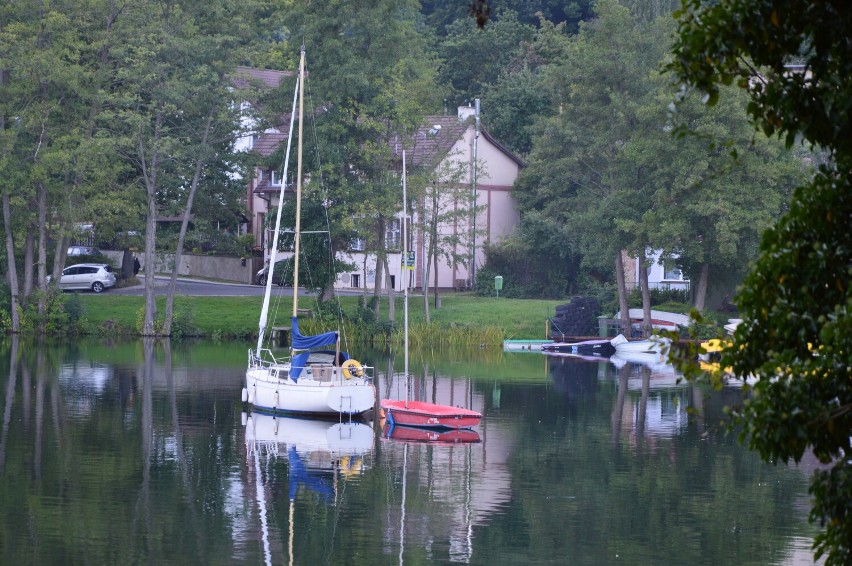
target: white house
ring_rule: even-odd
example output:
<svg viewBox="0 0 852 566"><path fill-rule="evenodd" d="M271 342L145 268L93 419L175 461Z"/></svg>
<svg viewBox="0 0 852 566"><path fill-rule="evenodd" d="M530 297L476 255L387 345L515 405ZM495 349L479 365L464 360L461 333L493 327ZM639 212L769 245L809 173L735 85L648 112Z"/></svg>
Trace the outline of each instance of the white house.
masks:
<svg viewBox="0 0 852 566"><path fill-rule="evenodd" d="M256 246L266 250L266 235L263 229L265 215L270 206L269 201L272 196L277 197L281 189L280 168L257 167L251 179L247 184L246 201L248 222L240 230L245 233L252 233L255 237ZM286 143L289 121L282 126L259 129L250 109L256 103L252 101L242 101L240 106L243 110L242 127L246 134L238 139L235 144L235 150L255 152L264 157L272 155L282 143ZM235 86L242 88L251 86L261 93L264 89L273 89L279 87L284 79L295 76L294 72L244 67L237 67L232 81ZM262 266L263 258L255 258Z"/></svg>
<svg viewBox="0 0 852 566"><path fill-rule="evenodd" d="M648 271L649 289L671 289L689 291L690 287L690 280L686 278L673 259L661 260L662 250L648 250L646 254L649 262ZM639 259L630 257L626 251L622 253L625 275L625 282L628 289L639 288L640 284L638 276L639 270Z"/></svg>
<svg viewBox="0 0 852 566"><path fill-rule="evenodd" d="M454 180L458 191L471 195L475 192L477 205L480 210L475 220L476 242L472 246L470 237L472 220L461 218L439 229L459 236L460 242L454 251L460 256L468 258L464 265L440 261L438 269L438 286L443 289L464 288L470 285L470 271L466 264L474 257L474 271L484 263L483 243L495 243L513 231L521 219L511 192L523 162L498 142L482 127L478 128L474 107L459 107L457 115L426 117L423 125L408 143L398 142L393 149L399 157L406 146L408 168L434 167L436 171L444 171L453 166L464 170L464 174ZM400 251L388 253L389 278L396 290L403 290L404 279L411 288L420 288L425 284L427 237L417 229L420 221L416 211L409 211L412 216L411 227L416 266L405 279L401 275L402 265ZM354 272L341 274L337 287L351 288L374 287L376 271L376 258L357 249L357 245L344 259L358 266ZM398 250L401 240L400 222L396 220L386 231L386 248ZM430 273L428 286L435 287L434 267ZM447 203L451 206L462 207L459 203Z"/></svg>
<svg viewBox="0 0 852 566"><path fill-rule="evenodd" d="M443 228L459 235L463 241L455 251L460 257L474 257L474 271L484 263L483 244L496 242L513 231L519 220L519 214L511 192L523 162L498 142L484 128L478 127L474 107L460 107L456 116L428 116L412 140L398 140L393 150L400 157L403 147L407 147L408 169L429 166L438 170L450 163L464 167L465 173L456 182L459 191L475 194L480 211L475 220L478 236L474 245L470 243L471 221L461 220ZM274 169L257 168L255 177L246 188L250 222L247 229L255 235L255 241L264 251L264 258L272 237L263 230L265 214L276 204L281 187L279 172ZM335 287L351 289L375 287L376 257L363 251L356 240L350 252L340 258L356 266L355 270L340 275ZM386 229L386 244L391 283L396 290L403 290L401 258L401 232L399 219L395 219ZM438 286L445 289L468 287L471 272L466 265L444 262L439 263ZM407 279L410 287L417 288L423 285L427 240L417 231L418 219L415 215L411 224L416 257L415 268ZM282 143L286 143L287 132L285 127L258 133L245 147L268 157ZM258 270L266 259L256 258ZM429 285L434 287L434 273L430 273ZM278 78L278 82L289 74L283 73Z"/></svg>

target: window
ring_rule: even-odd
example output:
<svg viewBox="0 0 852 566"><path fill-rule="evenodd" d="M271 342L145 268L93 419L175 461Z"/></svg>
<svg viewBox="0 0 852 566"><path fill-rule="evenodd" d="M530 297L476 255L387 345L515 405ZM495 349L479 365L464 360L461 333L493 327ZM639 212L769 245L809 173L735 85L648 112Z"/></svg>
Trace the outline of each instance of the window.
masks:
<svg viewBox="0 0 852 566"><path fill-rule="evenodd" d="M387 224L385 232L385 247L388 249L401 249L401 224L399 219L393 218Z"/></svg>
<svg viewBox="0 0 852 566"><path fill-rule="evenodd" d="M361 238L356 238L351 241L351 251L364 251L366 246L365 240Z"/></svg>
<svg viewBox="0 0 852 566"><path fill-rule="evenodd" d="M680 269L675 265L663 264L664 272L663 280L672 280L679 281L683 280L683 275Z"/></svg>
<svg viewBox="0 0 852 566"><path fill-rule="evenodd" d="M269 172L270 186L281 186L282 182L281 176L274 170L270 170Z"/></svg>

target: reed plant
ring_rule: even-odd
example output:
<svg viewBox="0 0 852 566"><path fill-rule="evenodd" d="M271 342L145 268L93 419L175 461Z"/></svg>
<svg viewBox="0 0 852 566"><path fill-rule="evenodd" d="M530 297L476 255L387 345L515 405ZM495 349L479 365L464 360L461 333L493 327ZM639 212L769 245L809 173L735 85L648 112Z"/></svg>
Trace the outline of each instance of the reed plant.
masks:
<svg viewBox="0 0 852 566"><path fill-rule="evenodd" d="M409 348L422 348L428 346L445 348L456 347L466 349L491 347L501 345L504 339L504 333L503 329L492 325L480 326L474 323L454 323L446 324L431 322L433 323L419 323L409 327ZM404 344L404 328L400 328L392 335L392 341L395 346L400 347Z"/></svg>

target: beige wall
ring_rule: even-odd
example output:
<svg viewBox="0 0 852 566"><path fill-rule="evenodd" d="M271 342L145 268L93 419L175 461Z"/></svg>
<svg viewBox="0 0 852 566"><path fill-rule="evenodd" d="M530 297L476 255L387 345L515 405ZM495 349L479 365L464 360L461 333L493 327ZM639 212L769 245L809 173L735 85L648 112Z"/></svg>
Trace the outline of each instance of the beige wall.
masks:
<svg viewBox="0 0 852 566"><path fill-rule="evenodd" d="M182 254L181 263L178 269L178 275L184 277L195 277L239 283L252 283L254 275L251 258L247 258L246 265L242 266L242 261L240 257ZM160 274L171 273L174 263L175 254L157 254L155 273ZM103 253L112 259L120 266L124 253L120 251L104 251ZM137 253L143 270L147 272L144 265L144 253Z"/></svg>

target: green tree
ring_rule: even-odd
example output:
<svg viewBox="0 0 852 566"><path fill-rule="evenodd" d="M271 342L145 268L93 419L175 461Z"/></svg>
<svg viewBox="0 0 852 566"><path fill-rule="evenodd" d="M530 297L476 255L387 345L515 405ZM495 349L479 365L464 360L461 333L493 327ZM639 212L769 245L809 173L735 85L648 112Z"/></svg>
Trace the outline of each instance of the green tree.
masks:
<svg viewBox="0 0 852 566"><path fill-rule="evenodd" d="M355 234L367 240L380 266L386 267L385 227L401 209L401 191L394 148L402 145L418 127L425 110L438 107L431 60L424 38L417 29L417 3L408 1L402 2L384 0L367 4L344 2L296 2L286 14L286 25L305 40L309 73L306 89L306 114L310 121L304 131L311 136L305 147L314 147L316 151L306 150L305 171L311 171L311 183L306 186L308 193L316 192L317 200L325 202L334 252L348 251Z"/></svg>
<svg viewBox="0 0 852 566"><path fill-rule="evenodd" d="M710 281L720 290L723 285L732 290L756 258L760 233L780 217L796 183L804 180L811 169L803 164L805 154L792 154L777 141L758 134L744 121L746 106L742 96L727 89L724 102L711 109L705 107L694 97L688 104L685 100L674 116L668 116L667 102L671 99L668 77L661 77L648 107L650 127L631 141L625 151L633 162L650 177L653 188L652 205L643 217L643 223L654 227L650 243L656 250L662 250L665 262L679 265L694 283L694 304L699 311L704 309ZM680 124L683 134L674 139L669 133L670 127L659 127L672 121Z"/></svg>
<svg viewBox="0 0 852 566"><path fill-rule="evenodd" d="M587 267L612 273L613 258L619 274L622 249L639 256L650 243L651 227L643 223L642 215L650 207L651 179L629 154L630 144L654 125L646 117L649 94L654 92L656 68L667 46L659 29L636 21L627 9L614 2L604 1L597 4L598 18L582 26L579 34L570 39L565 60L547 68L548 85L558 103L556 114L541 122L527 168L519 179L515 194L523 211L540 210L548 219L574 227ZM626 317L626 288L620 284L621 313Z"/></svg>
<svg viewBox="0 0 852 566"><path fill-rule="evenodd" d="M64 264L66 248L76 223L105 224L117 208L113 179L118 177L114 158L95 134L95 123L101 111L101 94L108 83L108 47L113 38L112 28L118 9L110 2L94 0L86 3L72 2L9 4L0 13L0 104L2 147L0 162L0 182L10 217L5 223L9 273L15 273L11 286L12 294L25 302L33 287L34 269L37 276L36 285L44 291L49 263L47 242L56 241L52 274L56 279ZM44 319L45 293L39 293L38 311ZM12 266L20 249L24 258L20 271ZM23 274L23 289L18 293L17 273Z"/></svg>
<svg viewBox="0 0 852 566"><path fill-rule="evenodd" d="M517 230L498 244L486 246L486 265L477 272L477 289L480 294L493 294L493 277L499 275L504 277L504 291L500 296L527 298L563 298L566 294L578 290L580 255L575 251L578 247L574 241L575 235L565 225L538 212L533 211L524 215Z"/></svg>
<svg viewBox="0 0 852 566"><path fill-rule="evenodd" d="M831 163L821 167L814 179L796 190L789 210L777 225L764 234L758 260L736 299L744 321L735 331L735 347L725 350L721 365L730 365L737 375L758 377L752 396L732 413L746 443L768 461L799 461L809 449L828 467L815 473L810 486L814 499L810 518L825 527L815 540L816 556L826 555L826 565L848 564L852 559L852 478L849 456L852 451L852 390L849 369L852 365L852 324L848 315L852 304L852 249L847 236L852 230L852 111L852 43L852 14L844 1L821 2L741 1L709 4L696 0L685 0L679 16L678 38L670 67L685 84L704 92L710 105L717 103L722 85L734 83L749 94L748 112L755 125L769 135L778 134L790 147L800 139L829 151Z"/></svg>
<svg viewBox="0 0 852 566"><path fill-rule="evenodd" d="M122 12L118 23L125 42L114 50L117 88L110 93L108 119L116 147L132 169L137 185L145 188L146 215L144 263L153 276L155 262L157 219L163 213L176 212L183 218L162 329L158 328L153 277L145 277L146 304L142 335L152 335L170 331L176 272L195 195L202 180L212 177L211 170L229 170L237 159L229 149L239 130L238 117L233 110L234 94L228 90L227 78L240 59L240 44L249 44L254 39L249 25L256 3L242 3L238 11L230 0L220 0L203 5L176 0L168 2L137 3Z"/></svg>
<svg viewBox="0 0 852 566"><path fill-rule="evenodd" d="M483 97L483 106L490 133L515 152L523 156L527 156L532 148L532 140L537 119L550 113L557 103L552 91L547 86L543 72L551 65L567 57L568 36L565 32L564 24L554 26L543 19L531 42L522 42L507 65L503 67L497 80L486 87Z"/></svg>
<svg viewBox="0 0 852 566"><path fill-rule="evenodd" d="M441 62L438 77L439 82L448 88L447 102L451 107L471 103L475 98L483 96L489 86L496 83L502 71L509 63L521 43L531 41L534 33L533 26L519 22L516 13L507 11L482 31L469 19L457 20L449 26L447 36L441 39L437 48Z"/></svg>
<svg viewBox="0 0 852 566"><path fill-rule="evenodd" d="M471 219L473 215L481 213L481 207L474 206L474 196L469 185L463 182L469 178L470 162L458 160L458 154L452 153L448 155L438 155L439 163L429 162L421 163L408 178L409 199L420 204L416 212L420 223L419 230L425 240L423 309L430 320L429 301L429 281L432 276L434 284L432 291L434 306L438 309L439 297L439 265L442 260L449 265L468 265L471 237ZM484 179L487 175L480 163L479 170ZM410 204L407 210L415 211ZM481 236L481 226L476 235ZM409 246L410 251L415 246Z"/></svg>

